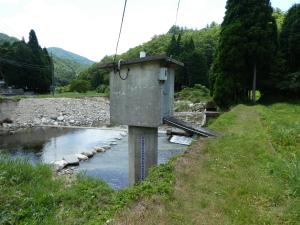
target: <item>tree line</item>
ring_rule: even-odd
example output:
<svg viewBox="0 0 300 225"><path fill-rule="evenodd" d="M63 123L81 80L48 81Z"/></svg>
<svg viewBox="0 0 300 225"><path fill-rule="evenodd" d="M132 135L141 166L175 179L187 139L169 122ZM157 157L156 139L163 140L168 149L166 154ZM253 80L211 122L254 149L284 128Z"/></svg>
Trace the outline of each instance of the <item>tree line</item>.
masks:
<svg viewBox="0 0 300 225"><path fill-rule="evenodd" d="M234 104L247 101L250 99L255 102L256 90L259 89L265 99L278 95L299 98L300 92L300 4L295 4L289 9L283 21L282 27L279 30L273 15L273 9L269 0L250 0L244 1L228 0L226 6L226 11L223 23L221 25L221 31L217 51L210 75L210 88L215 101L221 108L227 108Z"/></svg>
<svg viewBox="0 0 300 225"><path fill-rule="evenodd" d="M34 30L31 30L29 34L29 41L26 43L24 39L20 41L11 42L6 42L0 45L0 75L8 86L12 86L16 88L22 88L27 91L32 91L38 93L45 93L49 92L51 87L52 81L52 75L53 65L52 60L48 53L46 48L41 48Z"/></svg>
<svg viewBox="0 0 300 225"><path fill-rule="evenodd" d="M185 63L185 67L178 70L176 76L175 87L177 91L185 87L193 86L195 84L201 84L207 86L209 85L209 78L208 80L209 69L212 63L214 55L217 45L220 27L219 25L213 22L205 28L200 30L195 30L176 26L172 26L166 34L156 35L149 41L145 43L130 49L126 52L120 55L117 55L116 60L122 59L123 60L128 60L138 58L140 51L146 51L147 56L160 55L165 54ZM106 90L109 83L108 75L108 71L99 69L96 63L89 68L79 74L77 80L81 80L88 81L91 89L95 89L101 91ZM98 64L113 62L113 56L105 56ZM73 81L73 83L78 83L78 81Z"/></svg>

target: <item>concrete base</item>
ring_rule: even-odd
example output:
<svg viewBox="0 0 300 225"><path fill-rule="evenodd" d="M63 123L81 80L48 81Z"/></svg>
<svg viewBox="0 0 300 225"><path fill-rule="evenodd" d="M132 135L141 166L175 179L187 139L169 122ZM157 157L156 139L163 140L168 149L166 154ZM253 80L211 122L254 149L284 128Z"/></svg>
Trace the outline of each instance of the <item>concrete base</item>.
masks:
<svg viewBox="0 0 300 225"><path fill-rule="evenodd" d="M148 174L150 167L157 164L158 152L158 128L140 127L133 126L129 126L128 129L129 130L128 135L128 141L129 163L129 185L133 186L136 182L144 180L144 179Z"/></svg>

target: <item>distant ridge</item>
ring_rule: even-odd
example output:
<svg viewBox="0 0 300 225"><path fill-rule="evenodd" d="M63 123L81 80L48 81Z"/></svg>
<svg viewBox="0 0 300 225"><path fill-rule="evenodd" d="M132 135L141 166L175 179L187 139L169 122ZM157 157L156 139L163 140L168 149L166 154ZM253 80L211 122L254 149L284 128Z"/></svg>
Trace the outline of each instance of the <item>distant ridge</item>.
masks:
<svg viewBox="0 0 300 225"><path fill-rule="evenodd" d="M17 38L9 36L3 33L0 33L0 44L2 44L6 42L12 43L14 42L19 41Z"/></svg>
<svg viewBox="0 0 300 225"><path fill-rule="evenodd" d="M71 52L65 50L61 48L55 47L51 47L46 49L49 51L47 52L51 53L56 56L60 58L72 60L77 62L81 64L90 65L96 62L90 60L87 58Z"/></svg>

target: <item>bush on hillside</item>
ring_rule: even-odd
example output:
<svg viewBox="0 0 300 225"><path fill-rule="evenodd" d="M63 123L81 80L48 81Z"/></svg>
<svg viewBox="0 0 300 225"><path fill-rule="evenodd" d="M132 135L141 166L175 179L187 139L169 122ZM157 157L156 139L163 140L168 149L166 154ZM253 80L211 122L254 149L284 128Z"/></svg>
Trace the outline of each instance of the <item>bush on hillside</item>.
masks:
<svg viewBox="0 0 300 225"><path fill-rule="evenodd" d="M177 94L177 98L180 100L187 100L192 102L193 103L205 102L209 100L210 100L210 98L209 89L203 85L199 84L195 84L194 87L187 87L183 89L179 92Z"/></svg>
<svg viewBox="0 0 300 225"><path fill-rule="evenodd" d="M65 85L67 86L62 86L56 87L55 91L58 93L61 93L70 92L70 85Z"/></svg>
<svg viewBox="0 0 300 225"><path fill-rule="evenodd" d="M88 81L84 80L73 80L70 85L70 91L73 92L86 93L90 88L90 83Z"/></svg>

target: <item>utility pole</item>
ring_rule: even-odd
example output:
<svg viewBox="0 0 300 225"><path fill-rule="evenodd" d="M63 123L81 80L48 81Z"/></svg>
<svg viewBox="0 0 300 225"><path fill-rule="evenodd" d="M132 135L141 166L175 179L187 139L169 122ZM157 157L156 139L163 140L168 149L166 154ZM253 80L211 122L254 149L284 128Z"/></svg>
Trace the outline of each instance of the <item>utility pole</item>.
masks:
<svg viewBox="0 0 300 225"><path fill-rule="evenodd" d="M51 70L52 82L51 89L52 95L53 97L55 92L54 77L54 66L53 55L51 52Z"/></svg>
<svg viewBox="0 0 300 225"><path fill-rule="evenodd" d="M255 105L256 99L256 87L257 73L257 69L256 60L254 65L253 80L253 85L252 96L252 100Z"/></svg>

